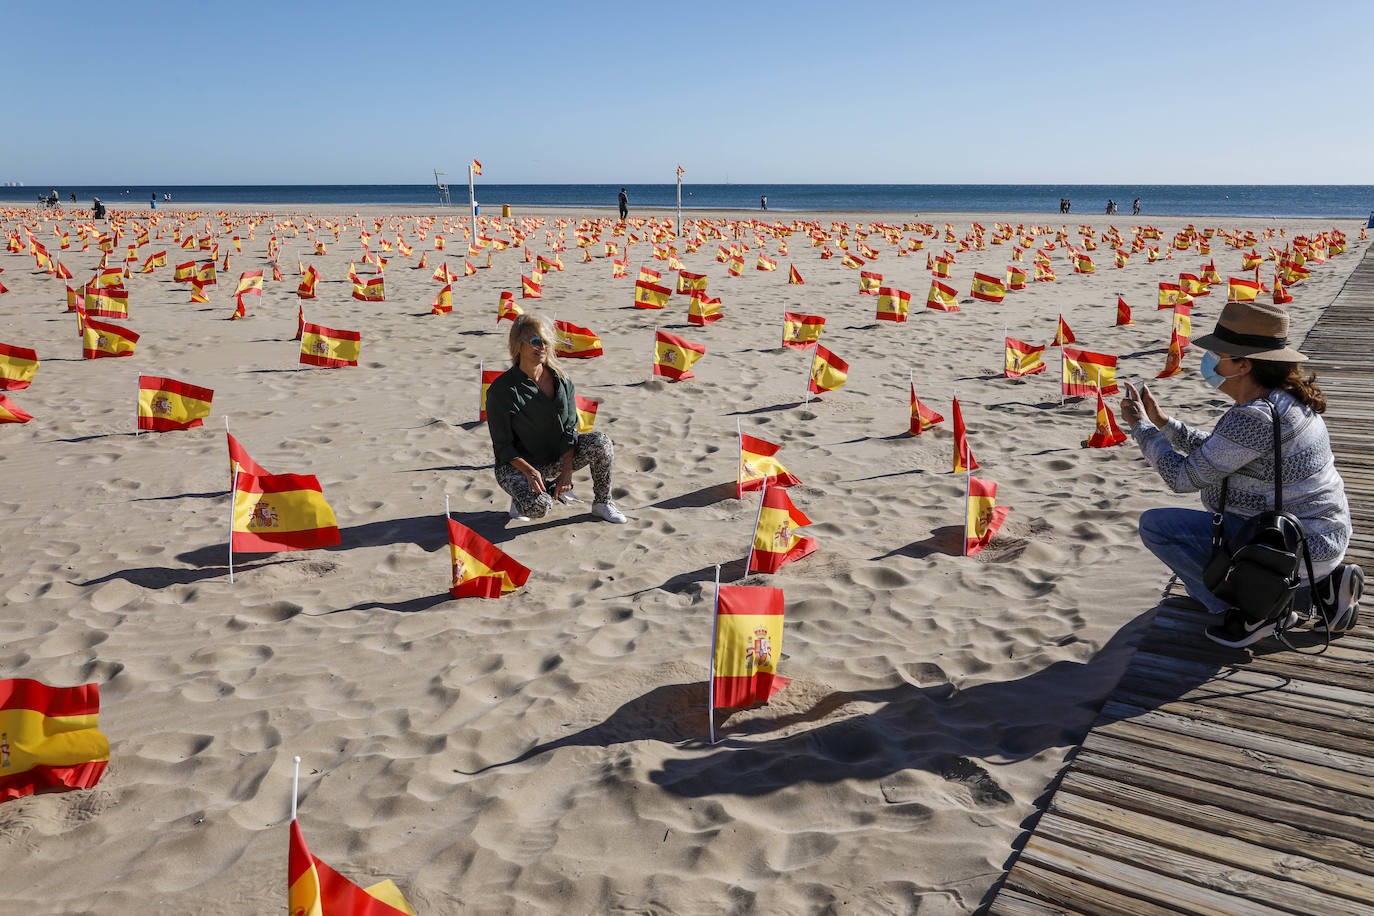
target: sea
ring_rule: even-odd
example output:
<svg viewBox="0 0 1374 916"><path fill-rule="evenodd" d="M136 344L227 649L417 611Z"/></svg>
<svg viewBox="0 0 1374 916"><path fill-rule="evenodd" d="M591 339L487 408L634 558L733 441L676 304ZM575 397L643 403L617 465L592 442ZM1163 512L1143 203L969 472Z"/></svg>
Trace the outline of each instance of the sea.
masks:
<svg viewBox="0 0 1374 916"><path fill-rule="evenodd" d="M1354 185L1081 185L899 184L683 184L683 210L720 209L759 210L765 195L769 211L884 211L912 215L947 211L1059 214L1061 198L1070 199L1072 214L1105 214L1108 199L1116 202L1120 215L1130 216L1133 199L1141 199L1142 215L1283 218L1364 218L1374 213L1374 186ZM21 187L0 185L0 202L35 203L37 195L55 187L66 206L72 193L83 208L98 196L109 207L146 206L150 198L170 194L175 203L233 207L309 205L355 205L440 206L436 185L197 185L111 186L28 183ZM483 184L477 183L478 206L615 208L619 184ZM638 184L626 186L631 212L638 208L671 208L677 205L675 184ZM451 205L465 212L468 202L466 184L450 186Z"/></svg>

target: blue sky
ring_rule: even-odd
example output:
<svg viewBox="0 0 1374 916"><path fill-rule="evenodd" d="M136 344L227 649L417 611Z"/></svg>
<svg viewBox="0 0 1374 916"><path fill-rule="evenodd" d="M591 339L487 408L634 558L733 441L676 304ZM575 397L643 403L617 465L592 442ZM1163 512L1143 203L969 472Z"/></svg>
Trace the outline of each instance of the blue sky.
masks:
<svg viewBox="0 0 1374 916"><path fill-rule="evenodd" d="M1374 183L1374 123L1366 104L1374 4L1220 3L1065 4L1003 3L675 3L487 3L103 2L76 0L52 15L43 4L6 4L7 51L0 60L0 179L41 186L71 184L427 183L436 166L458 176L471 156L481 158L487 183L668 183L679 161L689 182L854 183Z"/></svg>

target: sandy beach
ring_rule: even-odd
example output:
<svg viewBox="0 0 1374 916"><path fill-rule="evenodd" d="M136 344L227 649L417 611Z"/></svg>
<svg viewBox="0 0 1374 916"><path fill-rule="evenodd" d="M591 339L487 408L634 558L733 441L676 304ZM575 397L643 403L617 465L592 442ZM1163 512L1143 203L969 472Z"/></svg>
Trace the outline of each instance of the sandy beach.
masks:
<svg viewBox="0 0 1374 916"><path fill-rule="evenodd" d="M1101 232L1156 226L1162 249L1183 226L1274 233L1257 251L1337 227L1350 245L1292 289L1293 338L1299 342L1365 252L1359 222L1039 214L683 213L690 220L933 224L939 232L907 257L873 233L883 283L912 293L908 322L875 321L876 296L859 295L859 271L820 257L803 230L764 239L777 271L759 271L752 229L742 277L729 277L711 239L680 261L706 276L725 318L704 328L687 324L687 296L656 312L631 307L641 264L675 277L640 241L621 280L598 242L584 264L576 224L613 211L515 210L530 232L525 245L469 258L478 270L453 282L453 313L430 315L438 263L464 272L461 210L333 207L162 208L126 284L138 351L128 359L85 360L63 288L91 278L101 253L81 249L76 220L0 208L0 235L30 228L75 279L49 277L26 251L0 253L0 343L37 349L41 364L31 388L5 393L34 419L0 427L0 676L99 686L111 765L97 788L0 804L0 899L20 913L280 913L283 907L293 755L302 757L299 821L314 853L360 885L393 878L417 913L970 913L1002 874L1024 824L1119 676L1169 576L1139 543L1134 523L1145 508L1198 502L1166 491L1132 445L1084 450L1096 402L1060 398L1058 356L1047 350L1045 374L1003 379L1003 334L1043 345L1062 314L1083 349L1120 356L1119 380L1146 380L1167 411L1208 428L1230 400L1204 385L1191 349L1178 376L1160 380L1173 313L1156 309L1156 288L1213 260L1223 282L1193 306L1194 335L1210 330L1226 299L1226 276L1253 277L1224 239L1149 264L1143 250L1117 270ZM479 369L508 367L507 322L496 323L498 295L510 289L524 309L589 327L603 338L605 356L563 363L615 445L614 498L631 522L613 527L589 516L590 474L574 478L582 504L531 522L508 522L485 424L478 423ZM787 598L782 673L794 680L767 705L717 715L718 744L707 742L706 684L716 564L724 582L782 587ZM224 422L268 471L316 475L342 529L339 548L240 557L228 582L229 502ZM990 303L970 299L972 273L1005 274L1013 243L960 252L950 274L962 312L927 310L927 253L952 252L974 223L1053 227L1035 243L1092 226L1096 273L1076 275L1062 244L1049 253L1058 277ZM743 574L759 495L735 499L737 430L778 443L819 550L775 575ZM532 570L527 585L501 600L451 599L444 499L455 517ZM965 477L952 473L951 398L958 394L974 455L1011 515L986 551L962 557ZM215 390L211 416L196 430L134 435L138 375L165 375ZM357 368L298 368L297 262L321 272L317 299L303 302L306 320L363 334ZM826 317L823 344L850 364L847 385L802 404L811 354L779 346L784 309ZM199 255L172 242L174 226L204 235L207 221L230 265L198 305L172 268ZM676 383L650 376L656 327L707 347L692 379ZM353 300L349 263L367 280L359 229L415 249L386 252L384 303ZM523 249L543 254L564 220L563 271L544 274L542 300L520 300ZM946 422L918 437L908 435L908 378ZM239 273L265 270L265 294L230 322ZM324 218L343 225L318 257L304 225ZM267 241L277 228L283 281L272 281ZM165 248L168 266L140 275L142 258ZM1134 326L1114 327L1118 294L1131 306ZM69 231L72 248L60 251L53 226Z"/></svg>

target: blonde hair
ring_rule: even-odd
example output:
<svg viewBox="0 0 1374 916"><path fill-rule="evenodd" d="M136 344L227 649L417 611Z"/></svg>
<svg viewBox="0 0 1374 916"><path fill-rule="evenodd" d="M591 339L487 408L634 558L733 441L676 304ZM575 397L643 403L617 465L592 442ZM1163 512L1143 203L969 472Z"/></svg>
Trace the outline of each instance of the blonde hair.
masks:
<svg viewBox="0 0 1374 916"><path fill-rule="evenodd" d="M542 316L531 314L523 314L515 318L508 339L508 347L513 366L519 366L521 346L529 339L538 336L547 342L543 364L558 377L566 379L566 374L556 359L556 338L547 322Z"/></svg>

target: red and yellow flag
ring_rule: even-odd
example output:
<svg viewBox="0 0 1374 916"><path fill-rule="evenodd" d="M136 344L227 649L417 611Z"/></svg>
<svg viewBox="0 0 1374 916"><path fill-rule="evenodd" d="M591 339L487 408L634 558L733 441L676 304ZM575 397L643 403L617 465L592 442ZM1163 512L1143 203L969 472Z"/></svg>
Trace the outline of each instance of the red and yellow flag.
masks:
<svg viewBox="0 0 1374 916"><path fill-rule="evenodd" d="M1165 378L1178 374L1182 368L1181 362L1183 351L1183 344L1180 340L1177 328L1172 331L1165 367L1157 376L1157 378Z"/></svg>
<svg viewBox="0 0 1374 916"><path fill-rule="evenodd" d="M86 318L83 333L83 358L90 359L105 357L124 357L133 355L139 335L119 326Z"/></svg>
<svg viewBox="0 0 1374 916"><path fill-rule="evenodd" d="M1161 282L1158 287L1158 310L1175 307L1181 301L1185 301L1182 296L1180 287L1176 284Z"/></svg>
<svg viewBox="0 0 1374 916"><path fill-rule="evenodd" d="M689 368L706 354L706 349L703 345L695 344L675 335L659 330L655 335L653 375L666 377L674 381L695 377Z"/></svg>
<svg viewBox="0 0 1374 916"><path fill-rule="evenodd" d="M784 312L783 339L781 344L785 347L804 349L815 345L822 334L825 322L825 317L788 312Z"/></svg>
<svg viewBox="0 0 1374 916"><path fill-rule="evenodd" d="M1257 281L1252 281L1228 276L1228 301L1235 302L1247 302L1254 301L1260 291L1261 284Z"/></svg>
<svg viewBox="0 0 1374 916"><path fill-rule="evenodd" d="M231 550L235 552L275 552L333 546L340 544L340 536L333 510L324 499L319 483L313 475L286 474L255 476L240 469L237 475L232 512Z"/></svg>
<svg viewBox="0 0 1374 916"><path fill-rule="evenodd" d="M1191 304L1180 303L1175 306L1173 320L1173 329L1178 334L1181 345L1187 347L1191 336Z"/></svg>
<svg viewBox="0 0 1374 916"><path fill-rule="evenodd" d="M1008 290L1025 290L1027 283L1027 273L1023 267L1012 265L1008 265L1006 284Z"/></svg>
<svg viewBox="0 0 1374 916"><path fill-rule="evenodd" d="M1064 319L1063 320L1062 314L1058 316L1057 326L1055 335L1050 345L1059 346L1075 342L1076 338Z"/></svg>
<svg viewBox="0 0 1374 916"><path fill-rule="evenodd" d="M1133 323L1130 309L1122 296L1118 295L1115 326L1132 326Z"/></svg>
<svg viewBox="0 0 1374 916"><path fill-rule="evenodd" d="M817 343L810 372L809 391L815 394L836 390L845 384L849 367L845 361Z"/></svg>
<svg viewBox="0 0 1374 916"><path fill-rule="evenodd" d="M974 457L968 443L966 429L957 397L954 397L952 409L954 439L953 462L953 472L958 473L979 468L979 464Z"/></svg>
<svg viewBox="0 0 1374 916"><path fill-rule="evenodd" d="M513 321L520 315L524 314L523 309L515 302L513 293L509 291L504 291L500 293L498 305L498 316L497 321L499 325L500 320L507 319Z"/></svg>
<svg viewBox="0 0 1374 916"><path fill-rule="evenodd" d="M452 302L452 288L451 284L445 284L436 294L431 304L431 314L446 314L451 312L453 307Z"/></svg>
<svg viewBox="0 0 1374 916"><path fill-rule="evenodd" d="M1084 447L1093 448L1111 447L1124 442L1127 437L1121 431L1103 397L1100 389L1097 394L1096 427L1094 433L1083 443Z"/></svg>
<svg viewBox="0 0 1374 916"><path fill-rule="evenodd" d="M162 377L140 375L137 409L137 429L142 430L163 431L187 429L202 426L202 418L209 416L214 390Z"/></svg>
<svg viewBox="0 0 1374 916"><path fill-rule="evenodd" d="M790 473L775 456L781 446L756 437L741 433L739 465L737 472L737 498L742 498L743 492L770 487L786 487L801 483L799 479Z"/></svg>
<svg viewBox="0 0 1374 916"><path fill-rule="evenodd" d="M613 260L613 268L612 279L622 278L628 276L628 265L627 260Z"/></svg>
<svg viewBox="0 0 1374 916"><path fill-rule="evenodd" d="M199 264L196 270L196 279L203 285L217 285L215 262L212 260Z"/></svg>
<svg viewBox="0 0 1374 916"><path fill-rule="evenodd" d="M237 285L235 295L239 297L246 294L262 297L263 291L263 270L242 272Z"/></svg>
<svg viewBox="0 0 1374 916"><path fill-rule="evenodd" d="M25 423L31 420L32 416L23 410L14 402L0 393L0 423Z"/></svg>
<svg viewBox="0 0 1374 916"><path fill-rule="evenodd" d="M107 287L88 287L86 291L86 310L89 315L127 320L129 316L128 305L129 299L127 290L123 286Z"/></svg>
<svg viewBox="0 0 1374 916"><path fill-rule="evenodd" d="M531 571L512 559L498 548L472 530L450 518L447 520L452 567L451 593L455 598L470 597L497 598L524 585Z"/></svg>
<svg viewBox="0 0 1374 916"><path fill-rule="evenodd" d="M1115 380L1117 357L1067 347L1062 349L1062 394L1068 397L1087 397L1098 391L1105 395L1115 394L1119 390Z"/></svg>
<svg viewBox="0 0 1374 916"><path fill-rule="evenodd" d="M877 295L883 284L882 274L869 271L861 271L859 279L859 293L866 295Z"/></svg>
<svg viewBox="0 0 1374 916"><path fill-rule="evenodd" d="M1095 272L1095 265L1091 257L1086 254L1075 254L1073 257L1075 273L1091 273Z"/></svg>
<svg viewBox="0 0 1374 916"><path fill-rule="evenodd" d="M957 303L958 294L955 289L933 279L927 298L927 308L949 312L956 312L961 310Z"/></svg>
<svg viewBox="0 0 1374 916"><path fill-rule="evenodd" d="M540 281L526 276L522 274L521 278L522 284L522 294L521 298L542 298L542 285Z"/></svg>
<svg viewBox="0 0 1374 916"><path fill-rule="evenodd" d="M360 278L354 280L352 298L362 301L377 302L385 300L384 283L384 277L377 276L360 283Z"/></svg>
<svg viewBox="0 0 1374 916"><path fill-rule="evenodd" d="M943 417L920 402L915 391L913 382L910 391L910 416L909 435L919 435L926 430L939 423L944 421Z"/></svg>
<svg viewBox="0 0 1374 916"><path fill-rule="evenodd" d="M1193 297L1201 297L1209 295L1210 291L1206 282L1202 279L1194 275L1182 273L1179 276L1179 286L1182 291Z"/></svg>
<svg viewBox="0 0 1374 916"><path fill-rule="evenodd" d="M784 598L782 589L754 586L719 586L716 595L715 639L712 658L711 708L733 708L765 702L791 680L776 674L781 652L784 615Z"/></svg>
<svg viewBox="0 0 1374 916"><path fill-rule="evenodd" d="M997 483L976 478L968 477L966 504L966 534L964 556L972 556L988 545L1002 525L1009 511L1007 507L996 506Z"/></svg>
<svg viewBox="0 0 1374 916"><path fill-rule="evenodd" d="M300 299L312 299L316 298L315 287L321 277L313 264L306 269L298 286L296 293Z"/></svg>
<svg viewBox="0 0 1374 916"><path fill-rule="evenodd" d="M810 519L793 505L785 489L765 486L747 565L747 572L776 573L784 564L798 560L814 552L818 545L814 539L797 535L794 529L811 524Z"/></svg>
<svg viewBox="0 0 1374 916"><path fill-rule="evenodd" d="M907 318L911 296L909 292L884 286L878 290L877 320L885 320L897 322L904 322Z"/></svg>
<svg viewBox="0 0 1374 916"><path fill-rule="evenodd" d="M1046 366L1043 361L1043 355L1046 345L1034 346L1017 339L1007 336L1004 342L1004 378L1017 378L1046 371Z"/></svg>
<svg viewBox="0 0 1374 916"><path fill-rule="evenodd" d="M794 265L789 265L789 284L796 285L805 285L801 276Z"/></svg>
<svg viewBox="0 0 1374 916"><path fill-rule="evenodd" d="M760 271L772 271L777 269L777 264L775 260L760 252L758 258L756 265L756 269Z"/></svg>
<svg viewBox="0 0 1374 916"><path fill-rule="evenodd" d="M577 432L581 434L592 432L600 402L594 401L575 394L575 403L578 423Z"/></svg>
<svg viewBox="0 0 1374 916"><path fill-rule="evenodd" d="M504 370L489 370L481 369L479 381L480 388L479 411L479 422L487 420L486 404L489 385L502 375Z"/></svg>
<svg viewBox="0 0 1374 916"><path fill-rule="evenodd" d="M672 293L671 289L646 280L636 280L634 302L635 308L648 309L660 309L665 307L670 298Z"/></svg>
<svg viewBox="0 0 1374 916"><path fill-rule="evenodd" d="M695 291L706 292L708 279L706 275L683 271L678 271L677 292L681 294L690 295Z"/></svg>
<svg viewBox="0 0 1374 916"><path fill-rule="evenodd" d="M721 311L721 299L717 297L709 297L704 291L694 290L689 302L688 323L698 326L704 326L719 320L724 317Z"/></svg>
<svg viewBox="0 0 1374 916"><path fill-rule="evenodd" d="M302 328L301 345L299 363L323 367L341 367L356 366L360 356L360 332L331 329L317 324L306 322Z"/></svg>
<svg viewBox="0 0 1374 916"><path fill-rule="evenodd" d="M846 267L853 269L858 269L864 266L864 261L851 253L846 253L841 263Z"/></svg>
<svg viewBox="0 0 1374 916"><path fill-rule="evenodd" d="M71 687L53 687L31 679L13 678L0 680L0 802L46 791L90 788L99 781L108 763L109 747L107 739L98 729L99 697L98 685L94 683Z"/></svg>
<svg viewBox="0 0 1374 916"><path fill-rule="evenodd" d="M975 272L972 285L971 294L973 298L996 303L1002 302L1005 296L1006 290L1005 285L1001 279L984 274Z"/></svg>
<svg viewBox="0 0 1374 916"><path fill-rule="evenodd" d="M478 176L482 175L482 165L480 161L474 158L472 161L471 171L474 176Z"/></svg>
<svg viewBox="0 0 1374 916"><path fill-rule="evenodd" d="M226 430L229 458L229 468L231 480L236 472L240 470L244 473L260 477L270 476L268 471L254 461L237 439Z"/></svg>
<svg viewBox="0 0 1374 916"><path fill-rule="evenodd" d="M0 343L0 391L22 390L29 387L39 367L39 361L35 350Z"/></svg>
<svg viewBox="0 0 1374 916"><path fill-rule="evenodd" d="M559 320L554 322L556 338L556 355L560 357L575 358L593 358L603 355L601 338L587 328L576 325L566 321Z"/></svg>
<svg viewBox="0 0 1374 916"><path fill-rule="evenodd" d="M293 820L290 825L290 836L288 856L288 916L416 916L392 880L388 879L363 889L352 883L310 852L297 821Z"/></svg>

